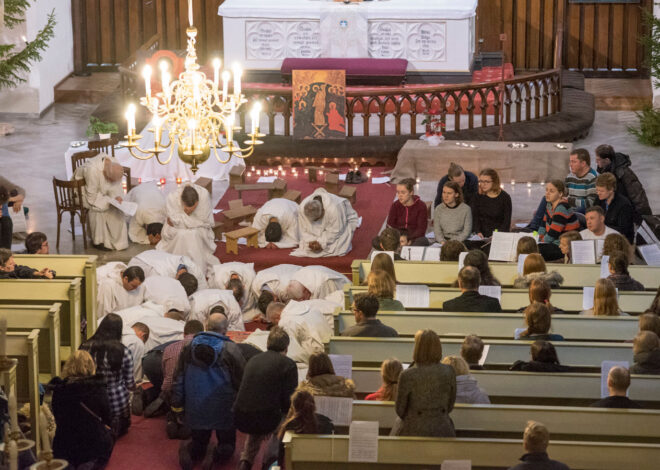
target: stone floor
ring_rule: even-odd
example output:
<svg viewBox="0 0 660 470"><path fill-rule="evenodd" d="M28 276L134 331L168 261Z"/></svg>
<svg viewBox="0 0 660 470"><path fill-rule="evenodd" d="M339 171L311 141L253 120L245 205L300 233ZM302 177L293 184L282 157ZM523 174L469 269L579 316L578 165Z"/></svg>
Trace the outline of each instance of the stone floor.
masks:
<svg viewBox="0 0 660 470"><path fill-rule="evenodd" d="M89 116L95 105L58 103L40 119L17 118L8 120L17 128L14 134L0 138L0 167L3 175L25 188L27 192L26 204L30 209L28 231L43 231L48 235L52 249L55 253L56 217L51 177L64 178L65 173L63 155L70 141L85 139L85 130ZM594 127L589 137L574 144L592 151L601 143L610 143L616 149L632 156L633 168L645 187L654 213L660 213L660 149L649 147L641 144L627 132L627 126L636 123L635 113L626 111L597 111ZM535 209L545 190L539 183L528 189L522 181L514 185L505 181L505 188L512 196L514 208L513 217L515 221L527 220ZM68 216L62 227L60 253L84 253L82 241L78 236L74 244L68 231ZM133 245L126 251L114 253L99 253L90 247L87 252L101 255L103 260L128 259L144 248ZM431 199L435 196L436 181L421 181L419 191L423 199Z"/></svg>

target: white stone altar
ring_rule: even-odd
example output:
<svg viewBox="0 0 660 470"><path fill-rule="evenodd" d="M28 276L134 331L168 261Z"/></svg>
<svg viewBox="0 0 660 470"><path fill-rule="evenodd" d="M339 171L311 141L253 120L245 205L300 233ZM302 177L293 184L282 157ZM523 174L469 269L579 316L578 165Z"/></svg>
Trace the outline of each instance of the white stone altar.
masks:
<svg viewBox="0 0 660 470"><path fill-rule="evenodd" d="M366 19L367 26L358 41L364 41L364 48L353 46L343 57L356 57L352 51L366 50L371 58L406 58L409 62L408 70L420 72L469 72L474 52L476 7L478 0L388 0L346 4L319 0L225 0L217 12L223 18L224 44L224 59L227 64L238 62L247 70L279 70L284 58L336 57L337 41L332 38L341 38L345 31L351 30L351 38L359 36L361 19ZM328 21L335 22L334 31L326 26Z"/></svg>

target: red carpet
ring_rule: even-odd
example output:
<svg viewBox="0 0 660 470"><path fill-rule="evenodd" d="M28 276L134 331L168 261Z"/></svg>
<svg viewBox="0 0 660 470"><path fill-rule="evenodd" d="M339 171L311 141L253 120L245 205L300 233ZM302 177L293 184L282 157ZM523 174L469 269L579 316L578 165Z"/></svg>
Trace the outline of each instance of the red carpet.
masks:
<svg viewBox="0 0 660 470"><path fill-rule="evenodd" d="M387 184L373 184L369 181L356 185L351 185L357 187L357 200L353 207L362 218L362 226L355 231L352 246L352 251L343 257L304 258L288 256L292 249L282 250L269 250L250 248L239 244L239 255L227 254L225 244L220 242L215 253L222 262L238 261L255 263L255 271L278 264L285 263L303 265L321 264L350 276L350 266L353 259L364 259L370 251L372 238L377 235L386 217L395 194L395 186ZM324 185L324 176L319 176L319 182L309 183L308 176L304 174L302 169L298 169L298 176L294 177L289 168L283 168L286 173L287 189L294 189L300 191L303 199L319 187ZM245 205L252 205L258 208L267 201L267 191L249 191L243 193L243 201ZM217 208L227 210L229 200L238 199L238 192L230 188L219 202ZM246 183L255 183L258 177L249 164L246 173L252 173L246 179ZM372 168L372 177L379 177L387 168ZM216 214L216 220L222 220L222 213ZM257 167L256 170L264 171L264 168ZM368 168L362 168L365 173ZM348 170L343 169L343 174Z"/></svg>

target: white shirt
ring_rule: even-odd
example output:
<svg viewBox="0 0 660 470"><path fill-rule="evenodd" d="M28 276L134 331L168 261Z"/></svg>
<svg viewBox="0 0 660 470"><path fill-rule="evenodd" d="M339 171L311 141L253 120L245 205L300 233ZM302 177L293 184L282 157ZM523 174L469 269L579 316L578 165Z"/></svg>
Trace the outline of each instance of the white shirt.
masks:
<svg viewBox="0 0 660 470"><path fill-rule="evenodd" d="M141 381L143 374L142 365L141 361L146 351L145 345L142 341L136 334L132 327L124 324L122 332L122 344L128 348L132 355L133 361L134 377L136 381Z"/></svg>
<svg viewBox="0 0 660 470"><path fill-rule="evenodd" d="M139 322L144 323L150 330L149 338L145 344L146 351L149 351L155 347L171 341L183 339L183 333L185 322L165 317L151 316L140 318Z"/></svg>
<svg viewBox="0 0 660 470"><path fill-rule="evenodd" d="M603 234L599 236L595 235L593 232L588 229L584 229L579 232L583 240L604 240L608 235L613 234L618 234L619 232L613 229L608 226L605 226L605 230Z"/></svg>

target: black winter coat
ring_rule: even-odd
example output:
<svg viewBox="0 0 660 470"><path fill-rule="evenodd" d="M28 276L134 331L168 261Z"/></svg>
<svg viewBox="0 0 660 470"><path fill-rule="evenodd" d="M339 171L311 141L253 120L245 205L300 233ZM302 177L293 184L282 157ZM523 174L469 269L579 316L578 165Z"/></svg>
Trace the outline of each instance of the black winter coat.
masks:
<svg viewBox="0 0 660 470"><path fill-rule="evenodd" d="M617 231L626 237L630 243L633 243L634 233L634 210L630 201L622 194L617 190L611 203L607 206L605 200L598 200L597 203L605 212L605 225Z"/></svg>
<svg viewBox="0 0 660 470"><path fill-rule="evenodd" d="M509 370L515 371L538 372L568 372L571 370L569 366L559 365L561 364L543 362L537 361L533 361L527 362L519 360L512 365Z"/></svg>
<svg viewBox="0 0 660 470"><path fill-rule="evenodd" d="M616 152L613 160L609 166L604 168L597 168L599 174L610 172L614 174L617 180L617 191L628 198L632 204L635 210L635 223L641 223L641 215L651 215L652 213L644 188L636 175L630 167L631 163L630 156Z"/></svg>

